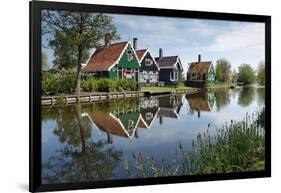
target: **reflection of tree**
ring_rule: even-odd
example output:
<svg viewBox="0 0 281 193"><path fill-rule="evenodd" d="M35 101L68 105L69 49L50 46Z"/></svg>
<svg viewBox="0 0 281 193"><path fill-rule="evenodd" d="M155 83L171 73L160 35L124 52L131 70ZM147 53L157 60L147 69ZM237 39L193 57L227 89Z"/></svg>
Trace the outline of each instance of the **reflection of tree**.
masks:
<svg viewBox="0 0 281 193"><path fill-rule="evenodd" d="M230 92L227 88L227 90L222 90L218 92L215 92L215 96L216 102L217 111L219 111L224 107L230 103Z"/></svg>
<svg viewBox="0 0 281 193"><path fill-rule="evenodd" d="M257 101L258 105L263 106L261 105L265 105L265 88L261 87L262 88L258 88L256 89L257 95Z"/></svg>
<svg viewBox="0 0 281 193"><path fill-rule="evenodd" d="M66 146L62 149L58 150L55 155L51 156L47 161L43 163L43 183L55 183L72 182L89 181L106 179L111 177L113 169L117 166L118 162L121 158L123 152L116 151L112 148L106 146L106 141L100 140L94 143L91 139L91 128L89 123L85 124L86 123L81 116L81 106L77 105L75 108L69 108L73 111L68 111L61 114L56 121L58 126L54 132L59 138L61 142L66 142Z"/></svg>
<svg viewBox="0 0 281 193"><path fill-rule="evenodd" d="M255 95L255 91L254 87L248 86L250 87L242 87L244 88L240 91L238 99L238 104L243 107L247 107L248 106L253 102Z"/></svg>

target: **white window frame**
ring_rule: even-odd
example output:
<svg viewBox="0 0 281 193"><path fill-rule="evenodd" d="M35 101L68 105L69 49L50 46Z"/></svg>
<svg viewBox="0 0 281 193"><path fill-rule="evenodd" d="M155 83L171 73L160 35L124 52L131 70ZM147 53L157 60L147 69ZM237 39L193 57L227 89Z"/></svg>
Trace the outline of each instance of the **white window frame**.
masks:
<svg viewBox="0 0 281 193"><path fill-rule="evenodd" d="M173 81L178 81L178 77L179 79L178 74L180 72L175 71L171 71L173 72L170 72L170 80ZM172 76L173 74L173 78Z"/></svg>
<svg viewBox="0 0 281 193"><path fill-rule="evenodd" d="M133 59L133 51L129 49L127 51L128 61L132 61ZM130 51L130 55L129 53Z"/></svg>

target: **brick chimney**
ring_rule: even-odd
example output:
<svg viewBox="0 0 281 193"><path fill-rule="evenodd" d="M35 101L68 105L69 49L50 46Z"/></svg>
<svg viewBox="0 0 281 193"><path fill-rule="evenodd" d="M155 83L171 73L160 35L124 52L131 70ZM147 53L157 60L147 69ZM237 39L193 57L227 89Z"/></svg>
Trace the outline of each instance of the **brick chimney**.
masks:
<svg viewBox="0 0 281 193"><path fill-rule="evenodd" d="M162 58L163 56L163 49L161 48L159 48L159 58Z"/></svg>
<svg viewBox="0 0 281 193"><path fill-rule="evenodd" d="M134 50L137 50L137 38L133 38L133 46Z"/></svg>

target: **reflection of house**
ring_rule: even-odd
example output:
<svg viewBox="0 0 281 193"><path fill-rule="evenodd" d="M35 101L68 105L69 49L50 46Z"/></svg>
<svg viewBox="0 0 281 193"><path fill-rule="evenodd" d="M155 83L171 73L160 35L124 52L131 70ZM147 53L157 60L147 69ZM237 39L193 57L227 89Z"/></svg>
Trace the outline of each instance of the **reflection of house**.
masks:
<svg viewBox="0 0 281 193"><path fill-rule="evenodd" d="M179 56L163 56L163 50L161 47L159 50L159 57L155 58L156 62L157 62L160 69L159 76L159 82L164 82L165 85L174 85L181 81L182 79L182 75L183 69L182 64L180 60Z"/></svg>
<svg viewBox="0 0 281 193"><path fill-rule="evenodd" d="M140 69L139 78L139 82L140 84L151 85L157 85L159 81L159 70L160 70L157 63L151 53L148 49L139 50L135 50L137 49L137 40L138 39L134 38L134 48L138 57L140 65L141 65Z"/></svg>
<svg viewBox="0 0 281 193"><path fill-rule="evenodd" d="M158 115L160 119L160 124L164 123L163 122L163 118L165 117L174 118L179 118L179 114L183 104L182 103L182 96L180 95L172 95L174 96L160 97L159 100L159 105L160 109Z"/></svg>
<svg viewBox="0 0 281 193"><path fill-rule="evenodd" d="M189 110L190 112L195 111L199 112L198 113L198 117L200 117L200 112L202 111L209 112L212 110L215 100L215 98L214 93L210 93L204 92L205 93L201 93L187 94L186 97L187 101L189 105Z"/></svg>
<svg viewBox="0 0 281 193"><path fill-rule="evenodd" d="M144 128L148 128L145 122L142 118L140 113L135 111L133 112L134 111L130 112L117 114L115 113L107 113L101 112L95 113L92 117L93 122L95 123L99 130L106 132L108 136L108 142L112 144L112 135L129 138L131 139L135 137L138 137L137 132L138 127Z"/></svg>
<svg viewBox="0 0 281 193"><path fill-rule="evenodd" d="M157 98L141 98L140 103L140 112L143 119L146 123L146 125L150 128L156 118L157 115L159 111L159 99Z"/></svg>
<svg viewBox="0 0 281 193"><path fill-rule="evenodd" d="M99 77L118 78L122 79L127 78L138 80L139 66L140 66L138 60L137 56L133 47L130 42L131 41L109 44L109 40L105 39L105 46L96 49L94 53L89 58L86 65L82 68L82 72L94 74Z"/></svg>
<svg viewBox="0 0 281 193"><path fill-rule="evenodd" d="M190 63L187 73L187 80L190 81L203 81L210 82L210 83L215 81L215 72L214 67L211 61L201 61L201 55L198 55L198 60L199 61Z"/></svg>

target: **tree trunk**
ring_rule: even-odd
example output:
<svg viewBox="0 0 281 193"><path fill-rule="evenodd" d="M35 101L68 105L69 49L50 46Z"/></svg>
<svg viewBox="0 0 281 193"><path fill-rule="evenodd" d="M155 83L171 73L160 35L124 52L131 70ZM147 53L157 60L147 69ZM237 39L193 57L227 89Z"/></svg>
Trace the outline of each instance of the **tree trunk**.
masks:
<svg viewBox="0 0 281 193"><path fill-rule="evenodd" d="M77 60L78 62L77 67L76 80L75 91L77 95L78 101L79 104L80 100L80 91L81 75L81 70L82 54L82 47L80 46L78 46L78 60Z"/></svg>

